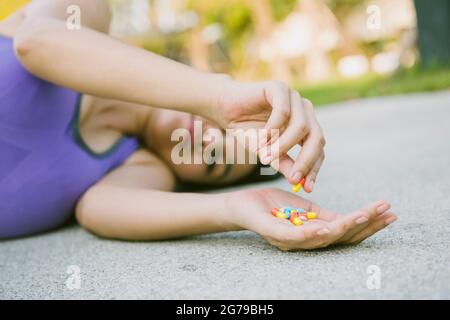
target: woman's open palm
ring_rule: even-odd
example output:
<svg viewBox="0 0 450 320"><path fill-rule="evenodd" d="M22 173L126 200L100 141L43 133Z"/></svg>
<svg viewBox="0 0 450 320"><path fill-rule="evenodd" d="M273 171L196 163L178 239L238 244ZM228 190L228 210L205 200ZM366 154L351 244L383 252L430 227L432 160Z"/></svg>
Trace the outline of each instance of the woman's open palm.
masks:
<svg viewBox="0 0 450 320"><path fill-rule="evenodd" d="M241 227L256 232L273 245L283 250L302 250L322 248L335 244L357 244L385 227L396 220L395 214L389 211L390 204L381 200L377 201L347 215L338 214L322 208L317 205L294 194L276 188L266 189L247 190L242 192L235 198L231 197L227 210L232 211L233 220ZM317 219L309 220L300 226L296 226L286 219L275 218L271 213L271 208L279 208L285 206L290 206L316 212L318 214Z"/></svg>

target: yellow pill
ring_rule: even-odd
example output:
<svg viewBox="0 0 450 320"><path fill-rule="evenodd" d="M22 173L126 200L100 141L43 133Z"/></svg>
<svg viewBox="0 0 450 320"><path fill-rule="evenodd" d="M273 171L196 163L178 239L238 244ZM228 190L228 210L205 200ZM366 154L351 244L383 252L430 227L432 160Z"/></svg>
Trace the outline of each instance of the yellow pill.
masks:
<svg viewBox="0 0 450 320"><path fill-rule="evenodd" d="M285 218L287 217L285 213L278 212L280 213L277 214L277 218L287 219Z"/></svg>
<svg viewBox="0 0 450 320"><path fill-rule="evenodd" d="M296 193L300 191L302 187L303 186L299 183L295 185L293 185L292 190L292 191Z"/></svg>
<svg viewBox="0 0 450 320"><path fill-rule="evenodd" d="M308 219L316 219L317 217L317 213L315 212L307 212L306 215Z"/></svg>
<svg viewBox="0 0 450 320"><path fill-rule="evenodd" d="M303 223L303 221L299 218L295 218L292 220L293 224L298 225L302 225Z"/></svg>

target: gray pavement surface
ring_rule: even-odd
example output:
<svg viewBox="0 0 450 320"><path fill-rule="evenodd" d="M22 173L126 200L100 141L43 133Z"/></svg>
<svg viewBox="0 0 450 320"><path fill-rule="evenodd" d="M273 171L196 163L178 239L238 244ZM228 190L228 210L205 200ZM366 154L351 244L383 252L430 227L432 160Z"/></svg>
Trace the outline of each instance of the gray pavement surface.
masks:
<svg viewBox="0 0 450 320"><path fill-rule="evenodd" d="M450 299L450 91L436 93L418 94L348 102L321 108L317 111L327 137L327 158L311 198L325 207L341 212L348 212L379 198L388 200L399 217L397 222L358 246L327 249L311 252L284 253L274 248L251 232L235 232L194 237L181 240L145 243L131 243L99 239L74 225L49 233L28 238L0 242L0 299L174 299L348 299L395 299ZM70 290L66 285L69 265L79 266L81 279L80 290ZM380 289L369 289L366 283L369 276L367 271L370 264L380 267ZM265 184L289 190L289 186L283 179Z"/></svg>

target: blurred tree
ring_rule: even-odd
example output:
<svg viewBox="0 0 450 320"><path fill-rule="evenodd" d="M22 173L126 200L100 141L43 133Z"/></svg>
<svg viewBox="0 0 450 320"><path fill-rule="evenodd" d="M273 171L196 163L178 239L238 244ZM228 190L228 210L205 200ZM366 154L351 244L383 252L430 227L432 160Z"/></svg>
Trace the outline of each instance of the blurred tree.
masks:
<svg viewBox="0 0 450 320"><path fill-rule="evenodd" d="M419 37L419 46L422 62L425 66L429 66L438 63L448 64L450 61L450 37L449 33L450 27L450 1L446 0L435 0L431 2L426 0L415 0Z"/></svg>
<svg viewBox="0 0 450 320"><path fill-rule="evenodd" d="M330 9L331 9L338 19L344 19L347 14L355 8L359 6L360 6L363 1L359 0L326 0L325 2Z"/></svg>
<svg viewBox="0 0 450 320"><path fill-rule="evenodd" d="M237 69L243 60L243 53L246 46L245 44L252 31L251 22L251 14L250 10L243 0L214 1L206 0L189 0L187 3L187 8L196 11L200 19L199 24L192 32L188 46L189 56L196 61L196 66L204 69L209 58L206 55L208 51L206 50L207 44L202 39L201 33L204 27L210 25L215 24L220 26L222 30L222 36L219 43L230 57L231 69ZM204 55L200 58L193 55Z"/></svg>
<svg viewBox="0 0 450 320"><path fill-rule="evenodd" d="M288 14L292 12L297 4L298 0L282 0L284 1L276 0L270 0L270 2L272 9L272 13L274 20L279 21L281 21L288 16Z"/></svg>
<svg viewBox="0 0 450 320"><path fill-rule="evenodd" d="M258 47L265 38L269 36L274 28L274 18L271 3L267 0L247 0L247 2L252 9L252 14L253 20L255 27L255 31L256 43ZM290 80L290 73L289 66L287 62L284 58L279 55L276 55L274 62L269 65L271 74L275 79L280 80L287 82L291 81ZM260 59L259 50L257 50L257 57L250 57L251 59L255 59L259 62Z"/></svg>

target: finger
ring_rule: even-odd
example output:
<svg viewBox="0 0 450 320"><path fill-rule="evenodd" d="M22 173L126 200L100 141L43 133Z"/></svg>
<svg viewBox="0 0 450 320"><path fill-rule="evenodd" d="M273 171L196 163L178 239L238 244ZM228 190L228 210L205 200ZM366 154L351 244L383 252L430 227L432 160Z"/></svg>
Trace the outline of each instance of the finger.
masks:
<svg viewBox="0 0 450 320"><path fill-rule="evenodd" d="M267 215L261 218L261 224L256 231L270 242L278 247L282 247L287 249L300 248L306 247L307 241L314 237L315 234L324 227L319 225L297 226L292 223L288 220Z"/></svg>
<svg viewBox="0 0 450 320"><path fill-rule="evenodd" d="M397 220L397 216L393 213L389 211L387 211L376 219L376 221L374 222L368 227L356 234L351 238L346 241L346 243L353 244L357 244L363 241L377 232L383 229Z"/></svg>
<svg viewBox="0 0 450 320"><path fill-rule="evenodd" d="M281 129L288 121L290 117L291 110L290 95L290 91L288 87L283 83L274 81L275 82L269 82L264 91L265 96L267 101L272 107L272 111L266 124L265 128L268 129L268 134L273 129Z"/></svg>
<svg viewBox="0 0 450 320"><path fill-rule="evenodd" d="M293 159L289 157L289 156L285 154L286 155L282 155L277 159L276 159L270 163L270 166L287 178L288 178L289 174L294 163Z"/></svg>
<svg viewBox="0 0 450 320"><path fill-rule="evenodd" d="M274 151L269 159L271 161L279 156L285 154L294 146L298 144L308 135L310 126L308 118L301 101L300 95L295 91L291 91L291 116L286 128L278 139L272 139L270 142L271 150ZM301 178L298 174L289 177L288 180L293 184L297 184Z"/></svg>
<svg viewBox="0 0 450 320"><path fill-rule="evenodd" d="M329 242L324 245L328 245L335 242L336 242L343 237L346 233L351 233L360 228L360 225L370 219L377 215L381 212L385 212L390 205L386 202L381 200L373 203L367 207L363 210L359 210L328 223L328 228L330 232L328 239Z"/></svg>
<svg viewBox="0 0 450 320"><path fill-rule="evenodd" d="M278 236L277 240L275 242L278 247L283 249L291 251L304 250L308 250L318 248L317 244L318 238L327 237L326 233L320 233L324 228L324 224L312 224L306 225L296 226L291 223L288 227L290 229L294 229L295 232L291 234L287 233ZM298 235L301 234L301 237Z"/></svg>
<svg viewBox="0 0 450 320"><path fill-rule="evenodd" d="M291 175L294 175L298 173L301 177L307 176L315 163L319 158L323 150L325 144L325 140L321 129L315 117L313 107L311 103L307 100L303 98L303 102L304 107L309 119L310 131L309 133L302 143L302 147L297 157L292 169Z"/></svg>
<svg viewBox="0 0 450 320"><path fill-rule="evenodd" d="M324 153L322 150L321 156L320 154L319 158L314 165L312 169L308 175L306 179L305 186L304 184L303 188L308 193L313 191L314 185L317 178L318 173L322 164L324 160Z"/></svg>
<svg viewBox="0 0 450 320"><path fill-rule="evenodd" d="M390 209L390 204L382 200L379 200L367 206L356 211L356 212L361 214L361 218L356 222L357 226L350 231L347 232L344 236L340 238L337 242L344 243L354 236L356 234L368 227L372 223L383 213Z"/></svg>

